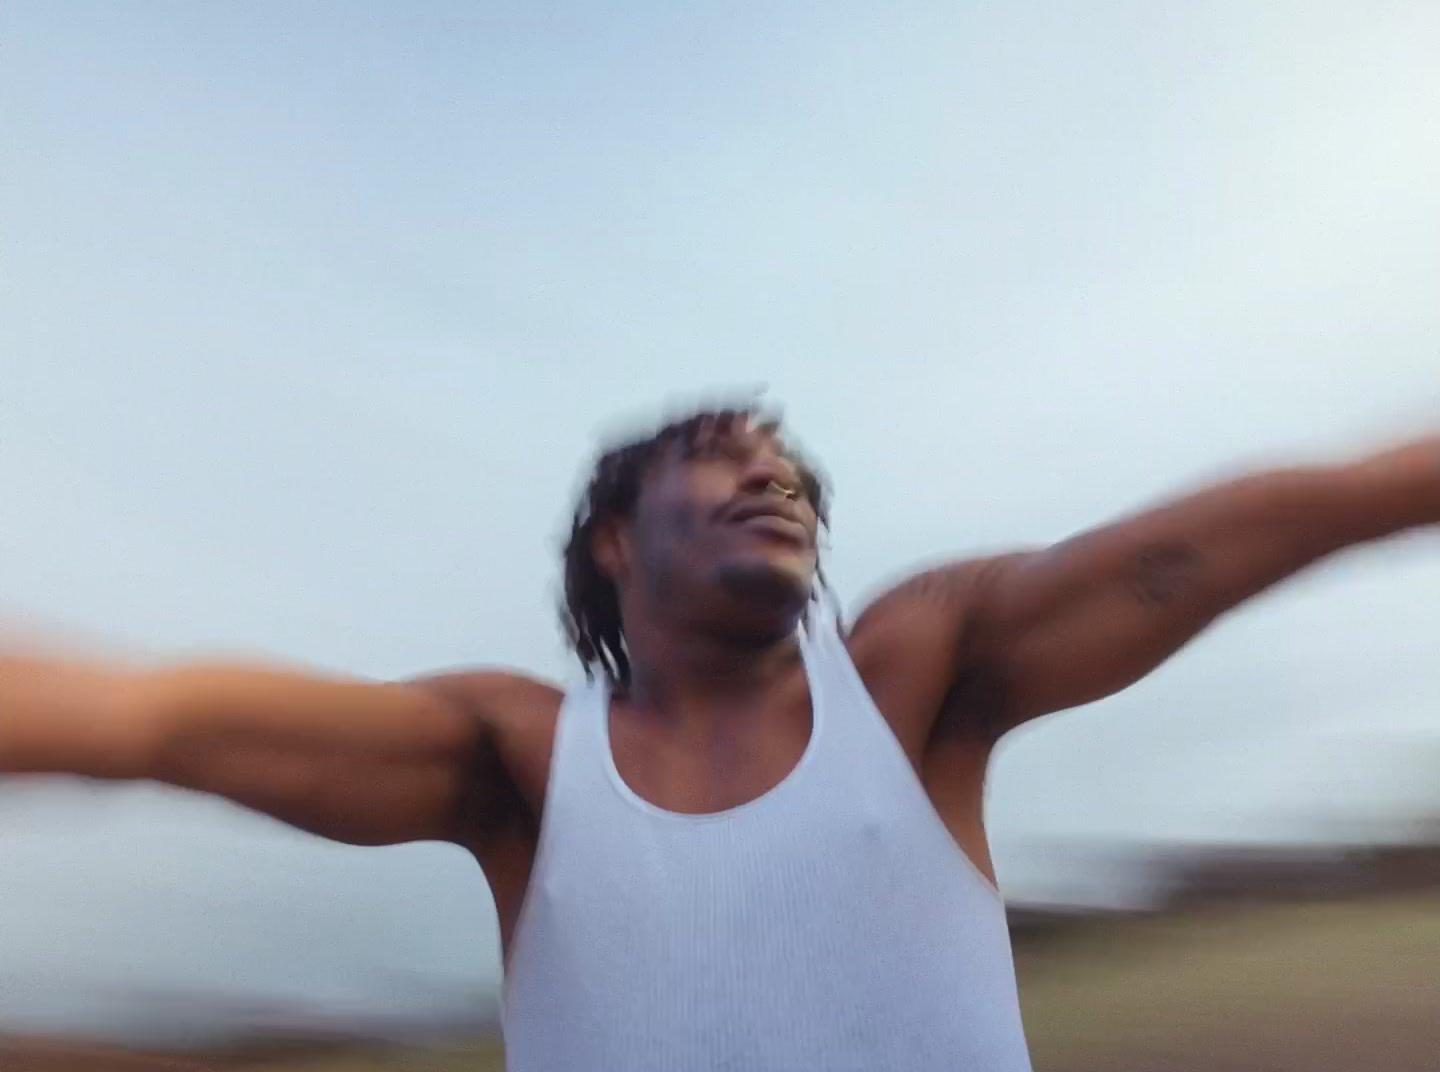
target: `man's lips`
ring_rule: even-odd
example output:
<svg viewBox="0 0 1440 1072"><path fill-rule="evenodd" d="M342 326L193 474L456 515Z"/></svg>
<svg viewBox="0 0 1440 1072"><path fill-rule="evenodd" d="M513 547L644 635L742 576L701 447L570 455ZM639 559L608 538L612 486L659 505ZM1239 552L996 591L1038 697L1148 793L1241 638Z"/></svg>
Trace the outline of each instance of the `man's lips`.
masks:
<svg viewBox="0 0 1440 1072"><path fill-rule="evenodd" d="M732 507L725 513L725 520L732 522L742 522L756 516L772 516L799 523L800 519L799 513L790 501L772 496L748 499Z"/></svg>
<svg viewBox="0 0 1440 1072"><path fill-rule="evenodd" d="M802 546L810 546L811 538L808 528L799 518L796 511L787 502L759 502L745 504L731 511L726 518L727 523L743 528L755 534L769 537Z"/></svg>
<svg viewBox="0 0 1440 1072"><path fill-rule="evenodd" d="M754 533L771 537L802 546L808 546L810 541L808 529L801 523L776 514L755 514L734 523L740 527Z"/></svg>

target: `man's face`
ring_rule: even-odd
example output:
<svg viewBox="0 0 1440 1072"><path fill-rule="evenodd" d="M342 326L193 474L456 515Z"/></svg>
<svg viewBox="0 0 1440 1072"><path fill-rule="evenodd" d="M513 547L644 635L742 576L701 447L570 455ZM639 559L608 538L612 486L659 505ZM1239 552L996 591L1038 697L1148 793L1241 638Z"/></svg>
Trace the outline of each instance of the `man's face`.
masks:
<svg viewBox="0 0 1440 1072"><path fill-rule="evenodd" d="M645 586L654 602L683 601L686 611L703 617L711 627L755 636L792 630L812 591L817 565L817 512L806 489L812 485L772 428L738 422L704 429L690 450L678 445L647 474L632 518L620 533L627 576L619 580Z"/></svg>

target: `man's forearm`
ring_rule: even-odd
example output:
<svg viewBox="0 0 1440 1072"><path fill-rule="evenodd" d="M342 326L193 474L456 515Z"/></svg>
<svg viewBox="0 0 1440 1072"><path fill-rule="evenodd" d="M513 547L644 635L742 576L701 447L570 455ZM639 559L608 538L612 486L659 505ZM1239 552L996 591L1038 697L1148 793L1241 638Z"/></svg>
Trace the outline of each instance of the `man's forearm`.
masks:
<svg viewBox="0 0 1440 1072"><path fill-rule="evenodd" d="M488 725L470 706L435 687L333 678L285 669L219 661L136 668L10 652L0 654L0 774L66 774L105 779L146 779L219 796L307 831L354 845L457 838L472 812L498 807L505 783ZM487 695L494 687L471 681L468 692Z"/></svg>
<svg viewBox="0 0 1440 1072"><path fill-rule="evenodd" d="M1202 622L1317 561L1347 548L1440 522L1440 437L1430 436L1344 463L1265 469L1192 492L1120 520L1077 535L1041 552L1020 557L1001 574L999 617L1017 629L1061 615L1079 614L1091 624L1142 607L1147 618L1134 622L1138 630L1172 622L1179 629Z"/></svg>
<svg viewBox="0 0 1440 1072"><path fill-rule="evenodd" d="M26 653L0 653L0 773L62 773L105 778L146 778L150 753L146 728L139 723L142 707L134 698L144 676L121 667Z"/></svg>
<svg viewBox="0 0 1440 1072"><path fill-rule="evenodd" d="M1376 539L1411 529L1440 524L1440 435L1433 435L1374 454L1344 468L1345 477L1349 492L1343 517L1339 523L1348 542L1355 543Z"/></svg>
<svg viewBox="0 0 1440 1072"><path fill-rule="evenodd" d="M1170 607L1209 614L1219 612L1337 552L1414 529L1440 524L1440 436L1429 436L1345 462L1264 470L1207 488L1075 539L1076 576L1096 588L1122 587L1153 612Z"/></svg>

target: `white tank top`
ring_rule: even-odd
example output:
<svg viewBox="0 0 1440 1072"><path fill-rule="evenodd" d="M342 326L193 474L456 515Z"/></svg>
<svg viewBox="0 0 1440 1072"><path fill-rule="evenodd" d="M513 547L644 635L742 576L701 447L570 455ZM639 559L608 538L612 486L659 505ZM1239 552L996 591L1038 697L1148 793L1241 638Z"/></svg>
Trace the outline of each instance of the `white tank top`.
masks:
<svg viewBox="0 0 1440 1072"><path fill-rule="evenodd" d="M616 770L609 742L608 689L599 681L572 689L561 710L537 855L513 942L503 995L503 1029L510 1072L676 1072L773 1070L947 1072L1030 1072L1003 901L945 829L896 738L869 696L831 619L821 616L801 639L813 708L811 739L798 765L779 785L749 803L715 815L682 815L657 808L630 791Z"/></svg>

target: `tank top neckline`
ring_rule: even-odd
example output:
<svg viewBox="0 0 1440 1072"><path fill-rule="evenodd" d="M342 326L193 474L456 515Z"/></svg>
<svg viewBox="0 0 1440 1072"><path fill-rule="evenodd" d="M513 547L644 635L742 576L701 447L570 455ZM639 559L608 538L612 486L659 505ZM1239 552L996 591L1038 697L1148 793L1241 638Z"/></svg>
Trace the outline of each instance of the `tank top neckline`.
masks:
<svg viewBox="0 0 1440 1072"><path fill-rule="evenodd" d="M799 643L811 710L809 738L798 760L778 782L755 797L726 809L710 812L688 813L664 808L646 799L632 789L621 774L615 761L610 729L612 692L608 679L601 677L596 681L591 694L592 709L589 715L598 721L599 743L606 774L617 794L631 806L652 817L669 823L703 825L735 819L764 809L789 793L813 764L825 720L824 709L816 686L818 675L813 647L817 639L814 630L800 627Z"/></svg>

